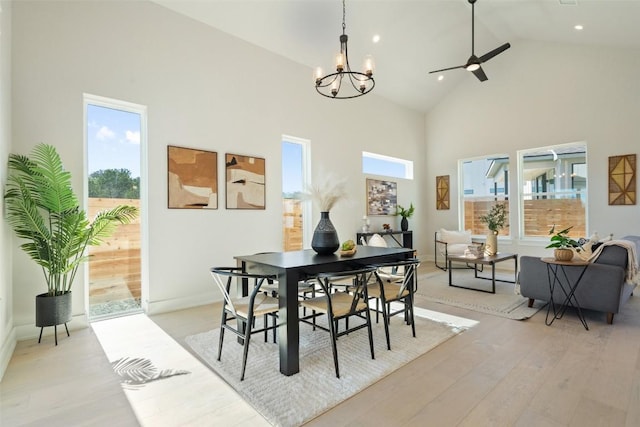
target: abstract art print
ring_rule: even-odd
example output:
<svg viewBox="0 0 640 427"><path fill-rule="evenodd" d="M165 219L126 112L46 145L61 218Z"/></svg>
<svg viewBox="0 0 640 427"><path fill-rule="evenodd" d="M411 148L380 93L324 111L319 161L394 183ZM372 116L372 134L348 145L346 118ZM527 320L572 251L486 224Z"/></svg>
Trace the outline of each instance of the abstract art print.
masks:
<svg viewBox="0 0 640 427"><path fill-rule="evenodd" d="M265 159L256 157L246 156L227 153L225 161L226 167L226 209L265 209Z"/></svg>
<svg viewBox="0 0 640 427"><path fill-rule="evenodd" d="M628 154L630 155L613 156L609 157L609 205L636 205L636 154Z"/></svg>
<svg viewBox="0 0 640 427"><path fill-rule="evenodd" d="M370 179L366 179L367 203L367 215L395 215L397 208L397 182Z"/></svg>
<svg viewBox="0 0 640 427"><path fill-rule="evenodd" d="M168 146L168 207L180 209L218 209L217 161L217 152L173 146Z"/></svg>
<svg viewBox="0 0 640 427"><path fill-rule="evenodd" d="M449 194L450 196L449 187L449 175L442 176L436 176L436 210L448 210L450 207L450 203Z"/></svg>

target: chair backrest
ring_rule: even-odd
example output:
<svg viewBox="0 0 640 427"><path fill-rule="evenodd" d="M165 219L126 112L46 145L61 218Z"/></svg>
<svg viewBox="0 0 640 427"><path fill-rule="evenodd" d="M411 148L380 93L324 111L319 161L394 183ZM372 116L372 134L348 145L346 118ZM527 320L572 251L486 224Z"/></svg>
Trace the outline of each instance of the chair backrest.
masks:
<svg viewBox="0 0 640 427"><path fill-rule="evenodd" d="M378 264L375 265L376 269L375 275L378 280L381 280L380 275L385 273L390 269L393 273L393 277L397 277L397 280L401 280L401 284L398 291L398 296L401 296L405 289L410 289L411 293L416 292L417 288L417 269L420 264L420 260L416 258L407 259L407 260Z"/></svg>
<svg viewBox="0 0 640 427"><path fill-rule="evenodd" d="M212 267L210 272L216 284L223 295L226 304L234 316L237 315L233 300L230 295L230 288L234 278L235 279L253 281L253 288L249 287L250 291L250 308L253 309L253 301L263 283L268 280L275 280L276 276L264 275L259 275L243 272L241 268L237 267Z"/></svg>
<svg viewBox="0 0 640 427"><path fill-rule="evenodd" d="M360 269L328 273L321 273L316 276L317 281L325 294L330 295L331 282L341 282L339 286L344 286L344 281L351 281L351 285L348 286L349 292L353 297L350 308L350 312L354 312L360 301L368 302L367 288L367 284L371 276L375 273L376 267L372 266L368 266ZM329 310L332 311L331 298L328 298Z"/></svg>

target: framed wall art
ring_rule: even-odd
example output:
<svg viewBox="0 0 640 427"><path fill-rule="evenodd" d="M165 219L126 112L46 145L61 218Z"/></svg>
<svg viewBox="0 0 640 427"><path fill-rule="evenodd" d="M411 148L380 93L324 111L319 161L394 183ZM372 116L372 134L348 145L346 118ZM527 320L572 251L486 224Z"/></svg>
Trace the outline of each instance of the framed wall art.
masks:
<svg viewBox="0 0 640 427"><path fill-rule="evenodd" d="M265 159L261 158L227 153L225 158L226 172L226 209L265 209Z"/></svg>
<svg viewBox="0 0 640 427"><path fill-rule="evenodd" d="M450 209L450 194L449 187L450 189L449 175L443 176L436 176L436 210L446 210Z"/></svg>
<svg viewBox="0 0 640 427"><path fill-rule="evenodd" d="M609 185L608 187L609 205L636 205L636 154L628 154L630 155L614 156L609 157Z"/></svg>
<svg viewBox="0 0 640 427"><path fill-rule="evenodd" d="M217 152L173 146L168 146L168 208L185 209L218 209L217 163Z"/></svg>
<svg viewBox="0 0 640 427"><path fill-rule="evenodd" d="M366 179L367 209L367 215L395 215L397 208L397 182L370 179Z"/></svg>

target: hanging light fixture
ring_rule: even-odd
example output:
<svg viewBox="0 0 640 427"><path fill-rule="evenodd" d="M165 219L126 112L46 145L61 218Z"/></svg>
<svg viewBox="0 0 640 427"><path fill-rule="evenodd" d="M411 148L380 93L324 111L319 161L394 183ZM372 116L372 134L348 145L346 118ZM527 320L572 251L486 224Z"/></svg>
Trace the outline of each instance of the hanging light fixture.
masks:
<svg viewBox="0 0 640 427"><path fill-rule="evenodd" d="M366 56L364 62L363 72L352 71L349 62L347 45L348 37L345 33L346 26L345 21L346 9L345 0L343 0L343 7L342 34L339 38L340 42L340 51L336 58L336 72L323 76L322 69L318 67L314 73L316 91L326 97L338 99L347 99L361 96L371 91L375 85L375 80L373 79L374 63L370 54Z"/></svg>

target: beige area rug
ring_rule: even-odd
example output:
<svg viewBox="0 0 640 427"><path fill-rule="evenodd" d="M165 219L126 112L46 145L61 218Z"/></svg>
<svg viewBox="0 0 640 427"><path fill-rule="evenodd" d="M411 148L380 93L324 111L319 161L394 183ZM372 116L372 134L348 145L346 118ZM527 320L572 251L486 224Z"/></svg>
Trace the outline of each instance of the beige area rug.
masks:
<svg viewBox="0 0 640 427"><path fill-rule="evenodd" d="M419 272L418 294L430 301L446 305L453 306L516 320L524 320L531 317L546 306L545 302L536 300L533 307L528 307L528 299L516 293L514 283L496 282L496 293L494 294L453 287L448 285L448 272L438 271ZM491 280L485 280L474 277L473 269L453 269L453 284L491 291ZM514 272L496 270L496 278L507 280L514 280ZM481 275L488 278L491 274L490 269L485 267L485 271Z"/></svg>
<svg viewBox="0 0 640 427"><path fill-rule="evenodd" d="M272 424L278 426L298 426L317 416L457 334L466 328L416 317L416 338L411 337L411 328L403 324L400 316L394 316L390 330L392 351L387 351L383 324L373 324L375 355L375 360L371 360L366 328L338 339L338 354L341 378L336 378L328 332L320 330L313 331L307 324L301 324L300 337L300 373L287 377L279 372L278 345L271 342L265 343L261 334L254 335L250 345L245 380L239 381L241 363L242 347L235 342L235 335L226 333L221 362L216 360L219 329L187 337L186 342L213 370L221 376L248 402Z"/></svg>

